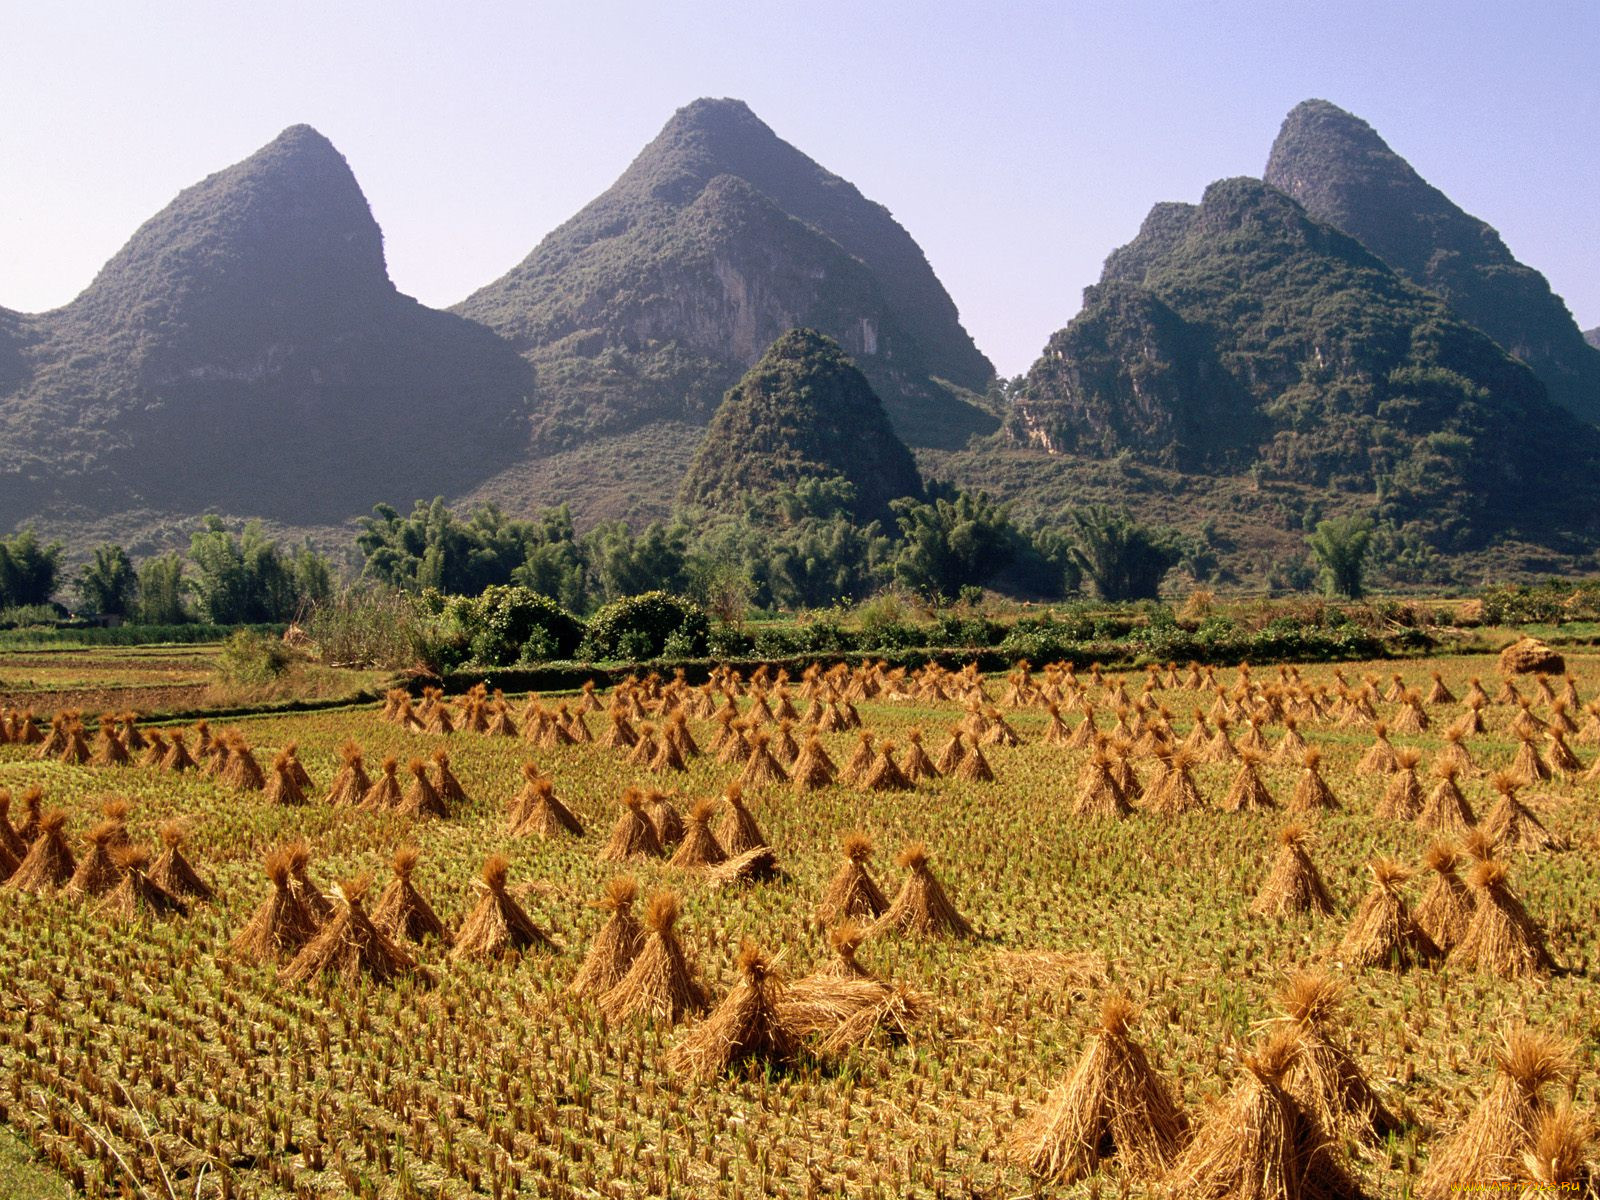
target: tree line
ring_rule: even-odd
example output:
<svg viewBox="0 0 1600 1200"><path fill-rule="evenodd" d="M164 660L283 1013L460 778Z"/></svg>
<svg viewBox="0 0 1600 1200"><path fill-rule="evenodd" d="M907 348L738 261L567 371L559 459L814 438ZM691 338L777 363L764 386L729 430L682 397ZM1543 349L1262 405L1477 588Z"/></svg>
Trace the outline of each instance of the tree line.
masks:
<svg viewBox="0 0 1600 1200"><path fill-rule="evenodd" d="M458 515L440 498L417 502L408 515L382 503L360 522L361 580L405 592L476 596L497 585L523 586L578 614L655 589L692 597L712 613L731 618L749 609L813 609L862 600L892 584L935 600L953 600L986 588L1048 600L1088 591L1112 602L1156 597L1165 574L1185 556L1181 536L1102 505L1074 509L1057 525L1018 522L1010 508L981 493L934 489L928 500L894 500L895 529L852 520L853 488L845 479L808 479L752 499L736 514L689 511L636 528L622 521L603 522L580 536L565 504L524 519L510 518L489 503ZM100 545L67 583L81 614L158 625L200 620L219 625L285 622L335 593L335 574L328 559L306 543L285 547L254 520L235 531L213 514L191 534L188 550L148 557L136 564L119 544ZM26 530L0 541L0 609L16 610L49 604L61 585L62 546ZM1322 522L1309 540L1330 593L1360 596L1371 523L1345 519Z"/></svg>

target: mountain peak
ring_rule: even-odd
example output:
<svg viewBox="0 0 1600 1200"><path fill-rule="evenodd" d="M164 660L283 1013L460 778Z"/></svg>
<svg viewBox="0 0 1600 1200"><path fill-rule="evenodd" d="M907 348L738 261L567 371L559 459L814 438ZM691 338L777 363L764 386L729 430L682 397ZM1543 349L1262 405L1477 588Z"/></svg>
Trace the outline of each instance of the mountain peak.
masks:
<svg viewBox="0 0 1600 1200"><path fill-rule="evenodd" d="M250 156L182 191L167 207L143 224L66 311L74 318L93 321L115 320L132 326L192 326L204 338L217 331L216 322L239 319L238 306L253 307L276 323L321 322L329 310L393 291L384 262L382 236L348 163L328 139L307 124L291 125Z"/></svg>
<svg viewBox="0 0 1600 1200"><path fill-rule="evenodd" d="M1264 175L1267 182L1298 200L1313 217L1350 235L1407 279L1443 297L1457 313L1530 366L1557 402L1590 421L1600 420L1600 355L1585 344L1573 318L1539 272L1517 261L1494 228L1460 208L1430 184L1365 121L1325 100L1307 100L1289 112L1272 147Z"/></svg>

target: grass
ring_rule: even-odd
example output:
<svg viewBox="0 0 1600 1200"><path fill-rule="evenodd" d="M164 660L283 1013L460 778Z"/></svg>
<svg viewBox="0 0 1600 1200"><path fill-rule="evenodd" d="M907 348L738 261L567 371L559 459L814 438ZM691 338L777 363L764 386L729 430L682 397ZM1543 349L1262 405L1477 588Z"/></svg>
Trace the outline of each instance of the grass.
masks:
<svg viewBox="0 0 1600 1200"><path fill-rule="evenodd" d="M830 954L811 913L839 858L838 837L860 827L877 842L871 871L890 894L900 883L894 851L922 839L952 900L985 936L976 943L869 941L859 956L868 967L929 994L933 1009L904 1048L875 1047L785 1073L749 1072L706 1086L673 1076L664 1061L684 1030L633 1024L608 1028L592 1006L563 994L604 915L592 906L616 868L596 861L627 783L667 786L688 802L720 791L739 771L699 757L684 776L651 777L599 747L535 748L520 740L404 734L370 707L229 721L261 757L294 740L318 787L304 808L278 808L200 777L33 762L22 747L0 747L0 787L44 786L81 836L109 794L128 798L133 839L150 845L162 819L185 818L192 857L220 894L185 920L146 927L106 924L84 904L0 894L0 1105L81 1192L117 1196L122 1179L81 1125L103 1130L160 1196L156 1159L187 1195L204 1169L203 1195L385 1197L495 1195L1018 1195L1032 1185L1000 1152L1010 1126L1071 1068L1107 986L1127 987L1145 1009L1134 1031L1192 1114L1230 1085L1285 972L1327 952L1367 888L1366 861L1385 853L1415 864L1429 839L1371 816L1383 783L1353 771L1371 733L1303 724L1343 808L1320 818L1314 856L1340 907L1332 918L1273 923L1246 914L1287 815L1214 811L1098 823L1066 815L1086 753L1043 745L1041 710L1006 710L1024 745L988 748L995 784L936 781L908 793L758 791L749 802L786 875L746 890L717 891L656 861L631 868L645 892L672 885L685 897L679 931L714 996L727 991L742 938L754 938L798 976ZM1434 1141L1454 1126L1490 1080L1493 1035L1518 1018L1575 1040L1585 1061L1576 1099L1595 1110L1593 983L1600 890L1591 866L1600 831L1592 785L1528 789L1540 817L1579 847L1574 853L1514 858L1511 878L1568 972L1530 987L1443 968L1352 974L1349 1043L1371 1080L1409 1120L1407 1131L1356 1168L1375 1195L1404 1195ZM410 841L422 850L415 883L452 927L472 905L484 856L503 849L527 908L563 949L496 965L450 962L436 946L419 951L437 986L281 989L271 971L230 960L224 948L266 893L262 854L291 835L309 838L322 885L368 869L384 880L393 849ZM412 823L393 814L330 809L321 803L345 737L359 741L370 764L446 746L472 801L448 822ZM531 756L588 829L585 839L551 843L508 838L502 814ZM935 751L961 706L873 701L859 705L868 727L902 745L915 724ZM1438 669L1458 696L1474 673L1494 692L1491 660L1456 657L1343 666L1347 679L1398 672L1419 687ZM1105 964L1103 982L1031 978L1013 968L1016 954L1092 955ZM1508 762L1514 748L1501 705L1469 749L1484 767ZM1160 692L1181 737L1208 693ZM1429 733L1391 739L1433 754L1455 706L1435 706ZM1600 695L1600 655L1570 655L1585 700ZM1209 764L1194 774L1212 804L1225 793L1233 768ZM1263 775L1281 804L1289 798L1296 771L1268 766ZM1490 804L1488 781L1473 777L1465 790L1478 813ZM856 740L844 732L823 739L841 764ZM1308 682L1330 684L1333 668L1303 667ZM1118 676L1137 695L1144 672ZM1123 1186L1113 1163L1105 1195ZM690 723L703 746L713 725Z"/></svg>
<svg viewBox="0 0 1600 1200"><path fill-rule="evenodd" d="M10 1130L0 1127L0 1194L11 1200L65 1200L73 1194L60 1176L41 1165L30 1147Z"/></svg>

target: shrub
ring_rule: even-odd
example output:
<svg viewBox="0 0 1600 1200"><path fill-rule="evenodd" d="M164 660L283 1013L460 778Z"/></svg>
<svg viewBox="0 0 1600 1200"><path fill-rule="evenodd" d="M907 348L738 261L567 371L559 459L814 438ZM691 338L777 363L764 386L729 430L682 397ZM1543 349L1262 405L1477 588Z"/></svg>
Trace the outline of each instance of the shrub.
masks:
<svg viewBox="0 0 1600 1200"><path fill-rule="evenodd" d="M323 661L331 665L401 669L421 663L438 669L440 656L433 634L434 620L422 611L414 598L384 587L355 587L314 605L305 622L305 631Z"/></svg>
<svg viewBox="0 0 1600 1200"><path fill-rule="evenodd" d="M657 590L619 599L602 607L591 618L582 650L583 656L596 660L643 661L662 657L673 634L680 635L673 646L689 648L686 657L699 657L706 654L710 644L710 622L705 612L691 601L664 591Z"/></svg>
<svg viewBox="0 0 1600 1200"><path fill-rule="evenodd" d="M585 634L583 623L549 598L526 588L512 585L494 585L476 597L452 597L443 603L445 619L465 638L465 649L472 662L485 666L500 666L573 657L582 642Z"/></svg>
<svg viewBox="0 0 1600 1200"><path fill-rule="evenodd" d="M287 671L293 656L282 640L247 629L238 629L224 641L218 660L217 672L225 682L242 685L257 685L269 683Z"/></svg>

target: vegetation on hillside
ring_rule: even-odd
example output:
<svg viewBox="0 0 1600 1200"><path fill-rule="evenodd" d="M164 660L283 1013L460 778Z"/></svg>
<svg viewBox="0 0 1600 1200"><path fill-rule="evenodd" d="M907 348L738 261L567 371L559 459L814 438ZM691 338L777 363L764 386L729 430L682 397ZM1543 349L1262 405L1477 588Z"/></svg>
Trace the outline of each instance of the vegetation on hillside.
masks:
<svg viewBox="0 0 1600 1200"><path fill-rule="evenodd" d="M1516 260L1494 228L1466 213L1421 176L1366 123L1325 100L1308 100L1290 111L1272 148L1263 178L1301 203L1312 216L1352 236L1409 280L1440 295L1457 315L1527 364L1547 387L1551 399L1588 421L1600 421L1600 351L1586 343L1567 307L1540 272Z"/></svg>

